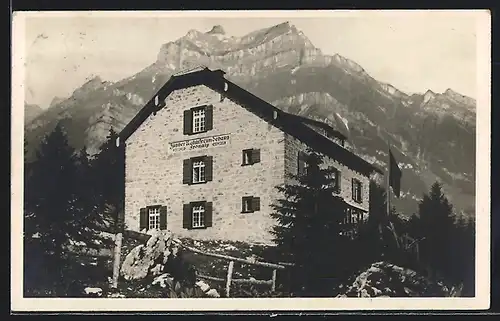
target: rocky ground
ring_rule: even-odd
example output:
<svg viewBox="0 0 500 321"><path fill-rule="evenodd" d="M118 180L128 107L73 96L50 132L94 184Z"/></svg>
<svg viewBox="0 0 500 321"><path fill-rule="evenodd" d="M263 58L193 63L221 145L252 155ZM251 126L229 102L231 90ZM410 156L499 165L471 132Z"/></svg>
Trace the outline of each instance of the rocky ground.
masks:
<svg viewBox="0 0 500 321"><path fill-rule="evenodd" d="M441 282L431 282L427 279L417 274L415 271L385 262L375 262L368 269L359 274L351 285L346 288L340 290L341 294L336 297L433 297L456 296L460 294L460 288L453 288L449 289Z"/></svg>
<svg viewBox="0 0 500 321"><path fill-rule="evenodd" d="M121 274L118 289L111 289L112 259L109 255L111 251L103 251L91 253L74 253L68 276L72 278L65 296L72 297L108 297L149 298L172 297L225 297L224 282L206 280L196 276L200 274L226 279L228 261L181 250L170 233L164 233L159 235L153 235L147 242L126 238L123 245ZM460 288L449 288L438 282L431 282L414 271L384 262L376 262L366 269L355 273L336 289L332 289L332 297L415 297L460 296ZM253 260L278 263L272 248L238 242L202 241L187 239L179 239L182 244L204 251ZM279 272L277 290L271 293L269 284L256 286L233 284L230 297L287 297L291 296L281 284L286 284L287 273ZM235 263L233 278L269 280L272 274L272 269ZM35 296L54 296L49 293L42 291L33 291Z"/></svg>

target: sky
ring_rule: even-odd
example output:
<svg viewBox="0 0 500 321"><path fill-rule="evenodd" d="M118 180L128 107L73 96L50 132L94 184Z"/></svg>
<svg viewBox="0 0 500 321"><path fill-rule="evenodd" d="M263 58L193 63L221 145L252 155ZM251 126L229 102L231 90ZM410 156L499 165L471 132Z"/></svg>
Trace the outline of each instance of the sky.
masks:
<svg viewBox="0 0 500 321"><path fill-rule="evenodd" d="M287 21L302 31L322 53L332 55L337 53L358 63L375 79L388 83L407 93L424 92L430 89L436 92L443 92L449 88L476 99L476 33L478 16L470 12L447 12L415 11L410 13L393 12L389 13L375 12L366 13L306 14L299 16L289 12L271 13L255 13L248 17L230 16L226 13L194 13L190 16L155 13L144 14L108 15L73 13L72 17L67 13L31 15L24 18L25 74L25 101L46 108L55 96L67 97L92 76L100 76L103 80L116 81L131 76L154 62L162 44L175 40L183 36L190 30L208 31L215 25L221 25L228 36L241 36L258 29L265 28Z"/></svg>

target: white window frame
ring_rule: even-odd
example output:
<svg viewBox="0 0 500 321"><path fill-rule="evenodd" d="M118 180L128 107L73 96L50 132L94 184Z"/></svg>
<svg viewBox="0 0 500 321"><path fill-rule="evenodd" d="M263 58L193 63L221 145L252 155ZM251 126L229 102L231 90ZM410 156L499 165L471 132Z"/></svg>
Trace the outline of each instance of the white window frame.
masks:
<svg viewBox="0 0 500 321"><path fill-rule="evenodd" d="M247 213L252 211L252 198L250 197L247 197L243 198L243 205L242 212Z"/></svg>
<svg viewBox="0 0 500 321"><path fill-rule="evenodd" d="M252 164L252 149L245 149L247 150L243 150L243 165L248 165Z"/></svg>
<svg viewBox="0 0 500 321"><path fill-rule="evenodd" d="M192 183L201 183L206 182L206 165L204 161L205 160L199 159L201 160L197 160L193 161L192 166Z"/></svg>
<svg viewBox="0 0 500 321"><path fill-rule="evenodd" d="M197 133L205 131L206 125L206 113L205 108L197 108L192 111L192 129L193 133Z"/></svg>
<svg viewBox="0 0 500 321"><path fill-rule="evenodd" d="M191 212L192 218L192 228L201 228L205 227L205 209L204 205L194 205L192 208L192 214Z"/></svg>
<svg viewBox="0 0 500 321"><path fill-rule="evenodd" d="M159 230L160 228L160 208L158 207L151 207L153 208L148 208L148 230L152 230L154 229Z"/></svg>

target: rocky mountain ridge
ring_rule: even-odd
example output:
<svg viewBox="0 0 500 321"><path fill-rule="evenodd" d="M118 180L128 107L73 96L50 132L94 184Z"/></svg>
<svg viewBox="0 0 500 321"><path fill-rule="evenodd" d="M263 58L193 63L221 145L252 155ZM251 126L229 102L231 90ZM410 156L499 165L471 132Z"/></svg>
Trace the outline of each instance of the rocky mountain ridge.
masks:
<svg viewBox="0 0 500 321"><path fill-rule="evenodd" d="M30 122L38 116L43 112L43 109L39 106L35 104L32 104L24 103L24 123L26 124Z"/></svg>
<svg viewBox="0 0 500 321"><path fill-rule="evenodd" d="M407 94L388 84L375 80L357 63L339 55L324 55L301 31L287 22L252 32L242 37L228 37L221 26L216 26L206 33L191 29L185 36L161 46L156 61L135 75L114 83L104 81L98 77L92 79L76 90L69 98L54 105L26 126L26 135L30 148L35 149L41 137L50 131L61 120L69 135L70 143L79 148L85 145L92 154L103 141L110 127L120 131L174 72L198 65L205 65L212 69L224 69L227 78L256 95L284 110L329 123L334 127L338 126L335 113L346 119L349 127L349 139L358 155L384 168L387 157L387 141L403 169L402 198L395 200L395 205L408 215L416 211L416 202L436 179L443 181L445 190L459 210L470 214L474 212L475 130L475 101L449 89L443 93Z"/></svg>

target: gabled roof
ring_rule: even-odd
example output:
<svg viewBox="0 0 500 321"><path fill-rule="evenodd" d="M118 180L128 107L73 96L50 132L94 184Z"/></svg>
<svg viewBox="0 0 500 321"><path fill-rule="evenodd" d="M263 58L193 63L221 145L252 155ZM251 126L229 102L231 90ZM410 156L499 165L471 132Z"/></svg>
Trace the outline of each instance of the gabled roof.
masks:
<svg viewBox="0 0 500 321"><path fill-rule="evenodd" d="M325 124L320 126L321 122L312 120L285 112L252 94L226 79L222 70L211 70L205 67L171 77L165 84L122 130L119 135L121 141L125 142L142 123L153 113L164 107L160 104L156 105L156 102L162 102L172 91L199 85L204 85L236 102L256 115L305 143L317 151L327 155L353 169L367 175L373 172L383 173L380 169L348 150L338 145L309 127L307 123L315 124L324 128L328 127L330 132L336 132L337 137L345 140L345 136Z"/></svg>
<svg viewBox="0 0 500 321"><path fill-rule="evenodd" d="M189 68L184 69L177 72L172 75L174 76L178 76L183 75L189 73L200 71L207 69L208 69L208 67L204 65L196 65L196 66Z"/></svg>

